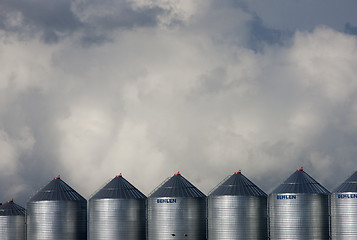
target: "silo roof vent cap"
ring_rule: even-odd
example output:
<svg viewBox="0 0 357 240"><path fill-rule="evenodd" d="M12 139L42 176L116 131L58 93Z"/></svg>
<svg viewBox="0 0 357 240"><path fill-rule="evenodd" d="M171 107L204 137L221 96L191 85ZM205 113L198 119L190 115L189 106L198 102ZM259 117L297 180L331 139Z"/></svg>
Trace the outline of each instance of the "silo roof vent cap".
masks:
<svg viewBox="0 0 357 240"><path fill-rule="evenodd" d="M303 171L303 166L302 166L298 169L295 170L297 171Z"/></svg>

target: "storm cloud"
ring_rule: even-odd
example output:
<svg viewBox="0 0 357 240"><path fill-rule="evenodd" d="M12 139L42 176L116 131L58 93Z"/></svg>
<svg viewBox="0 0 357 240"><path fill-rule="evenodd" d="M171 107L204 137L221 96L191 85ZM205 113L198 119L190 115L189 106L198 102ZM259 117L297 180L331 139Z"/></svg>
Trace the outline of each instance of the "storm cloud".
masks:
<svg viewBox="0 0 357 240"><path fill-rule="evenodd" d="M80 34L84 44L105 42L111 39L111 31L119 29L131 29L137 27L155 27L158 23L160 15L168 15L169 9L165 10L158 6L154 6L147 4L143 5L135 4L135 2L126 0L98 2L99 1L70 1L68 0L55 2L42 0L32 0L28 1L20 0L5 0L0 3L0 20L1 18L0 28L7 32L16 34L20 37L28 40L40 34L41 40L48 44L57 42L75 34Z"/></svg>
<svg viewBox="0 0 357 240"><path fill-rule="evenodd" d="M303 165L308 173L330 190L337 186L355 170L357 132L357 37L350 33L357 24L357 18L347 14L355 3L351 1L341 1L337 8L330 0L324 7L327 13L310 11L316 21L294 17L299 12L309 8L308 4L284 3L280 1L268 1L272 5L268 7L259 1L165 1L110 1L103 3L92 1L52 1L1 1L0 19L0 148L2 153L0 160L0 191L4 201L11 198L23 205L34 192L58 174L68 183L87 198L109 179L120 173L146 194L150 193L158 184L178 170L206 194L226 176L240 169L248 177L268 193L297 168ZM326 15L337 9L341 10L332 20Z"/></svg>

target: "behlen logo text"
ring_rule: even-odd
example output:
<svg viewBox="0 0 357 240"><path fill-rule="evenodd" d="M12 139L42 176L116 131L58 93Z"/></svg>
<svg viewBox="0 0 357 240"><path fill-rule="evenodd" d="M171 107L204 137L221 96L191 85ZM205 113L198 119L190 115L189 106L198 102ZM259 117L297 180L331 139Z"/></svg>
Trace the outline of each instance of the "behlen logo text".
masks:
<svg viewBox="0 0 357 240"><path fill-rule="evenodd" d="M277 199L279 200L286 199L295 199L298 197L295 195L277 195Z"/></svg>
<svg viewBox="0 0 357 240"><path fill-rule="evenodd" d="M338 194L338 198L357 198L357 194Z"/></svg>
<svg viewBox="0 0 357 240"><path fill-rule="evenodd" d="M157 203L176 203L176 199L157 199Z"/></svg>

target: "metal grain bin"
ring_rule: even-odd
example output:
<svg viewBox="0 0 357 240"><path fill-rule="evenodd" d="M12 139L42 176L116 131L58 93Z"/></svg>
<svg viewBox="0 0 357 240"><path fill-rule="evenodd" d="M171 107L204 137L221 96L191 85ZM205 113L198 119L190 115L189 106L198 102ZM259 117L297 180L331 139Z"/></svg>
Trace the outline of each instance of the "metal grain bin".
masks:
<svg viewBox="0 0 357 240"><path fill-rule="evenodd" d="M357 239L357 171L343 183L332 192L331 197L331 235L332 239L347 239L351 240L353 239Z"/></svg>
<svg viewBox="0 0 357 240"><path fill-rule="evenodd" d="M3 240L24 240L26 239L25 228L25 209L22 207L14 203L13 200L11 200L0 206L0 239Z"/></svg>
<svg viewBox="0 0 357 240"><path fill-rule="evenodd" d="M89 199L89 239L94 240L146 240L146 196L131 184L120 174L113 179Z"/></svg>
<svg viewBox="0 0 357 240"><path fill-rule="evenodd" d="M268 235L267 230L267 194L248 179L239 171L230 176L214 189L208 196L208 240L223 240L227 239L231 240L246 239L267 239Z"/></svg>
<svg viewBox="0 0 357 240"><path fill-rule="evenodd" d="M206 196L199 190L182 176L181 176L179 172L164 182L157 188L153 192L148 198L148 239L151 240L183 239L206 240Z"/></svg>
<svg viewBox="0 0 357 240"><path fill-rule="evenodd" d="M57 177L51 181L29 200L27 204L27 240L83 240L87 239L87 201L79 194L58 177Z"/></svg>
<svg viewBox="0 0 357 240"><path fill-rule="evenodd" d="M325 240L329 239L329 191L326 189L305 172L301 167L287 179L284 183L279 186L270 194L268 198L270 230L270 239L296 239Z"/></svg>

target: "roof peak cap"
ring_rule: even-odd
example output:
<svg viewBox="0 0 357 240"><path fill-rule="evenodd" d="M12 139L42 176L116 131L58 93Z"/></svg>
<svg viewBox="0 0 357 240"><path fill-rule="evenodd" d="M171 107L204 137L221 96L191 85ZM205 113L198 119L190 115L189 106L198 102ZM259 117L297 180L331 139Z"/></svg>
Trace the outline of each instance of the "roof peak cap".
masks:
<svg viewBox="0 0 357 240"><path fill-rule="evenodd" d="M295 170L297 171L303 171L303 166L302 166L298 169Z"/></svg>

